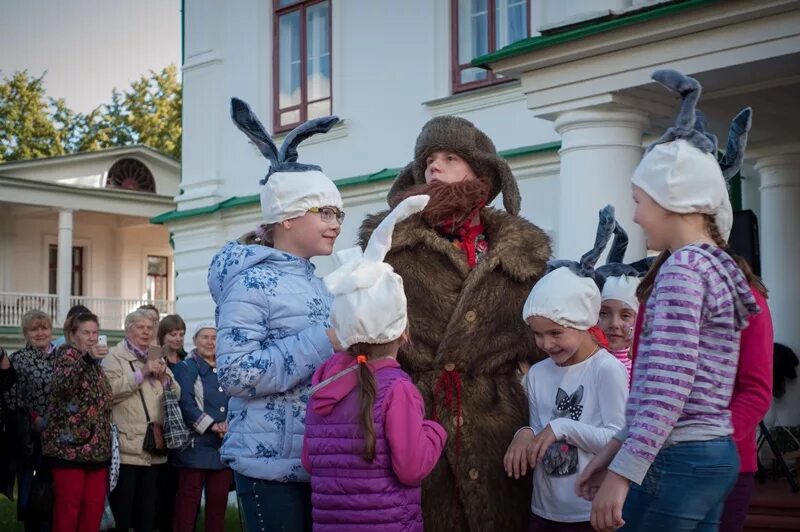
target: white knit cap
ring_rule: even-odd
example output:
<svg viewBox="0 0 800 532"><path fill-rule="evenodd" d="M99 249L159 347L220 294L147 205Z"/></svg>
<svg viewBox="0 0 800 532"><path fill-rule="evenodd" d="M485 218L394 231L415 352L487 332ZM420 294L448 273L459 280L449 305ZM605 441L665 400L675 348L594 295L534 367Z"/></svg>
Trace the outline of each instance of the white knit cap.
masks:
<svg viewBox="0 0 800 532"><path fill-rule="evenodd" d="M642 189L657 203L666 210L680 214L697 213L713 215L718 228L725 241L729 237L733 221L733 213L726 187L726 183L718 162L713 155L703 152L684 139L679 139L656 145L646 154L635 170L631 182Z"/></svg>
<svg viewBox="0 0 800 532"><path fill-rule="evenodd" d="M193 341L194 341L200 332L205 329L213 329L215 332L217 328L213 322L201 322L194 328L192 337Z"/></svg>
<svg viewBox="0 0 800 532"><path fill-rule="evenodd" d="M565 327L582 330L586 330L597 324L601 303L600 291L592 278L578 276L567 267L560 267L545 275L535 284L526 301L523 310L523 319L527 321L528 317L537 316L546 318Z"/></svg>
<svg viewBox="0 0 800 532"><path fill-rule="evenodd" d="M622 275L621 276L609 277L605 279L605 283L602 290L601 299L604 302L608 300L617 300L622 302L635 312L638 312L639 305L639 301L636 295L636 290L641 280L634 276Z"/></svg>
<svg viewBox="0 0 800 532"><path fill-rule="evenodd" d="M309 170L302 172L277 172L271 175L268 180L263 186L261 193L261 206L263 219L265 224L279 223L286 220L304 215L310 208L335 207L341 210L344 205L340 194L334 183L323 172L316 170Z"/></svg>
<svg viewBox="0 0 800 532"><path fill-rule="evenodd" d="M429 201L429 196L420 195L407 198L395 207L375 229L363 253L359 248L351 248L336 254L344 264L325 277L324 282L334 297L330 313L334 329L339 342L346 348L357 343L386 344L400 337L407 328L407 302L401 277L394 272L391 266L383 261L390 248L395 225L423 209Z"/></svg>

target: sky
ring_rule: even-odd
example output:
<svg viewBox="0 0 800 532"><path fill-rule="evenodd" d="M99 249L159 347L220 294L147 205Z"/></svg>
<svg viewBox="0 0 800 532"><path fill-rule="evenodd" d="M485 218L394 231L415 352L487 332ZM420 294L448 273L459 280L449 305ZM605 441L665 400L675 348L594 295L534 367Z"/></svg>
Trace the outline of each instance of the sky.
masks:
<svg viewBox="0 0 800 532"><path fill-rule="evenodd" d="M152 70L158 71L172 63L181 66L181 41L180 0L0 0L0 77L9 77L14 71L27 69L31 75L38 76L46 71L45 84L48 96L64 99L72 110L85 113L110 100L112 89L126 90L131 82Z"/></svg>

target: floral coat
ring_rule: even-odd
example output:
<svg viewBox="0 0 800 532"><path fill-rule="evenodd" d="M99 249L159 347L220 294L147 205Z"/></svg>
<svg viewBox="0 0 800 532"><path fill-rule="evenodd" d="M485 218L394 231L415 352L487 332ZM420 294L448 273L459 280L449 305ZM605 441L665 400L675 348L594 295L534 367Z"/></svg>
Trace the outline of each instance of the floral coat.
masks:
<svg viewBox="0 0 800 532"><path fill-rule="evenodd" d="M48 423L42 438L43 455L61 461L73 462L84 465L100 465L108 463L111 457L111 426L112 396L111 389L101 365L87 354L81 352L73 346L66 345L58 348L59 354L54 365L53 378L50 384L51 399L48 403L47 414Z"/></svg>
<svg viewBox="0 0 800 532"><path fill-rule="evenodd" d="M230 397L228 419L229 430L224 439L221 450L222 461L236 472L249 477L278 481L309 481L300 461L303 439L306 408L312 375L318 366L333 355L333 349L326 333L332 296L314 273L314 266L308 260L261 245L246 245L231 241L213 258L208 275L209 289L216 304L217 334L217 371L220 385Z"/></svg>

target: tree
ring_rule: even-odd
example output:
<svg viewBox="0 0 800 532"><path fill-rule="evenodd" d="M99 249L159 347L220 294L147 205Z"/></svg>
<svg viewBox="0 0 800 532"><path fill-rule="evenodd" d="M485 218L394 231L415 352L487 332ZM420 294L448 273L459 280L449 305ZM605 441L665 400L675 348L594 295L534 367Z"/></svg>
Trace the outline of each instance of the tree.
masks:
<svg viewBox="0 0 800 532"><path fill-rule="evenodd" d="M21 160L60 155L67 153L65 142L74 132L71 126L74 115L66 106L63 100L55 100L46 96L43 83L44 75L35 78L25 70L16 72L9 78L5 76L0 84L0 162Z"/></svg>
<svg viewBox="0 0 800 532"><path fill-rule="evenodd" d="M63 100L56 100L46 96L43 85L44 74L38 78L30 76L27 71L17 72L0 83L0 162L52 156L142 143L177 159L181 157L181 87L177 77L177 66L171 65L158 72L152 71L132 83L129 89L123 92L113 89L109 103L99 106L87 114L75 113L68 108Z"/></svg>

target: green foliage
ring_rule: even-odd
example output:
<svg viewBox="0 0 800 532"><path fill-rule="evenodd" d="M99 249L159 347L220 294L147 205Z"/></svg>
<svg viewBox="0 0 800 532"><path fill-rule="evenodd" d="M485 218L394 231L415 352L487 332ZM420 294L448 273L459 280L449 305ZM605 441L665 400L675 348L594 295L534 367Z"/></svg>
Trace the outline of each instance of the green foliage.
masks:
<svg viewBox="0 0 800 532"><path fill-rule="evenodd" d="M4 77L0 83L0 162L46 157L142 143L179 160L181 155L181 89L176 65L170 65L159 72L151 71L132 83L129 89L123 92L113 89L109 103L99 106L87 114L75 113L67 107L64 101L47 97L43 85L44 75L38 78L31 76L27 71L15 72L10 78Z"/></svg>

